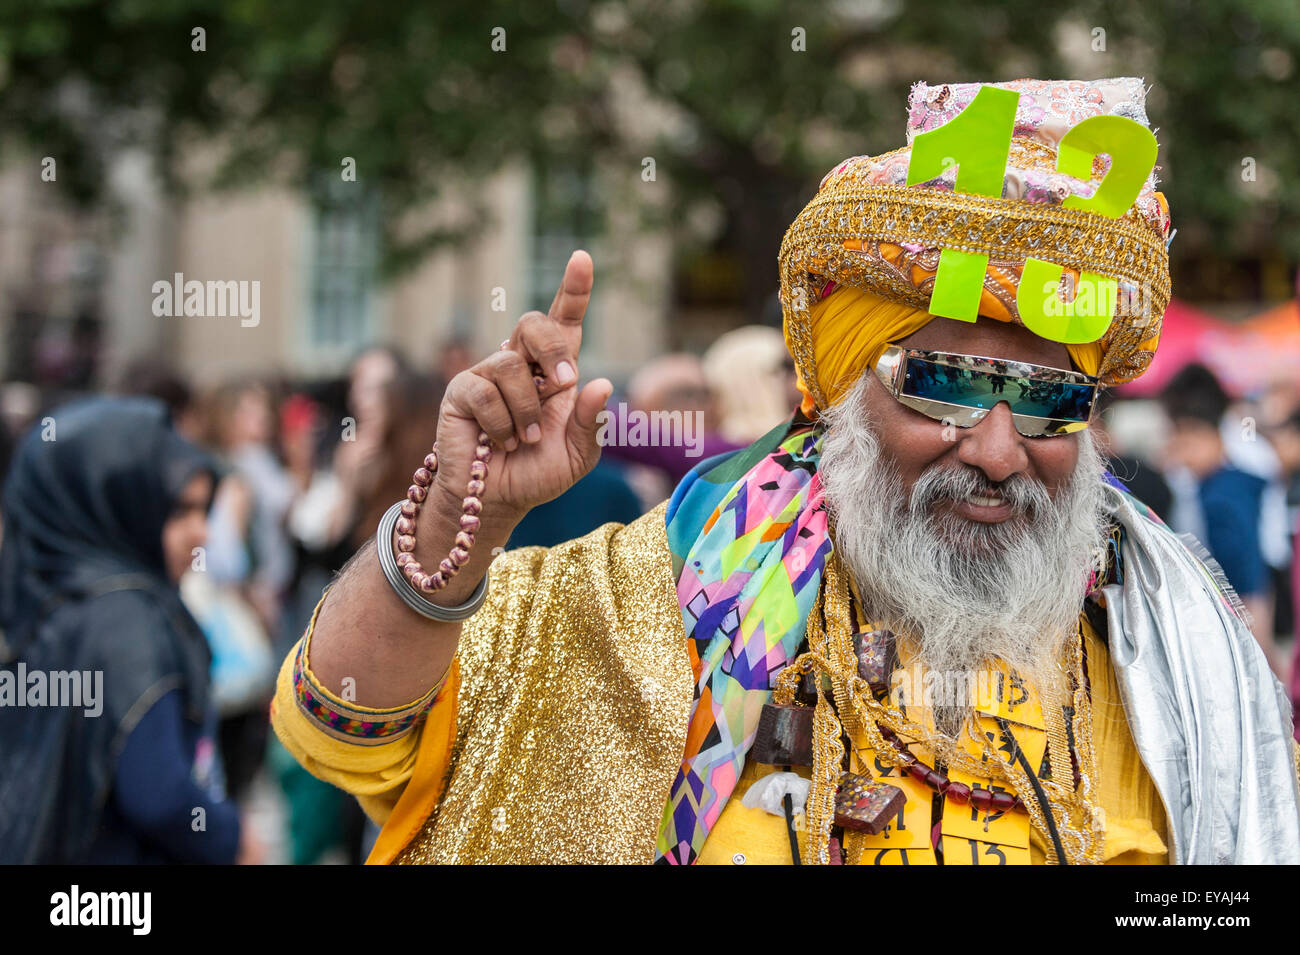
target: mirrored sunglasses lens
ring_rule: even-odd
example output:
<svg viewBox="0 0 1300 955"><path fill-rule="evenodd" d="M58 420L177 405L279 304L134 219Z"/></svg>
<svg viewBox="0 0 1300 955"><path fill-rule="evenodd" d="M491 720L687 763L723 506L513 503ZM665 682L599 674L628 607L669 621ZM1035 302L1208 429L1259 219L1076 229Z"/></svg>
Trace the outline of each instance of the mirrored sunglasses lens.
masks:
<svg viewBox="0 0 1300 955"><path fill-rule="evenodd" d="M1008 403L1013 414L1038 419L1052 419L1081 422L1086 421L1090 416L1094 390L1091 386L1066 382L1054 382L962 368L913 358L908 361L902 385L903 395L929 402L939 402L989 410L1002 400Z"/></svg>

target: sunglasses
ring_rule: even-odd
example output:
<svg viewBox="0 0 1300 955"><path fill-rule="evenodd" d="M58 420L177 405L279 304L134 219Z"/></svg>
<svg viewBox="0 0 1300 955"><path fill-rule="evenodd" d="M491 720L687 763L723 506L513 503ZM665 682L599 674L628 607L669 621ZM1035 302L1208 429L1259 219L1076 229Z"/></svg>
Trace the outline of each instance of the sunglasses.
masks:
<svg viewBox="0 0 1300 955"><path fill-rule="evenodd" d="M1053 437L1077 432L1088 426L1099 390L1099 379L1083 373L1025 362L892 346L887 347L875 367L876 376L898 402L937 421L965 428L976 426L1000 401L1009 405L1017 432L1026 437Z"/></svg>

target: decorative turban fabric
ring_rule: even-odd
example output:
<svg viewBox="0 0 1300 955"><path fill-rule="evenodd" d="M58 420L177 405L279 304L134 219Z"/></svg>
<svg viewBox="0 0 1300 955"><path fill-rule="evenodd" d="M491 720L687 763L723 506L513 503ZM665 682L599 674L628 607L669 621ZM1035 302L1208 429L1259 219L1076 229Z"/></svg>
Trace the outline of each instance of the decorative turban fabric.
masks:
<svg viewBox="0 0 1300 955"><path fill-rule="evenodd" d="M843 161L824 177L816 195L787 231L779 256L785 333L806 397L804 412L832 405L884 347L923 326L943 248L988 255L978 315L1023 324L1015 300L1026 259L1034 258L1061 266L1072 284L1084 270L1116 279L1120 288L1114 319L1099 341L1068 347L1077 365L1109 386L1139 377L1152 360L1169 294L1167 245L1171 235L1168 208L1152 171L1128 212L1117 219L1065 205L1067 199L1093 197L1112 164L1107 156L1097 156L1086 181L1057 170L1058 146L1067 129L1092 116L1119 115L1149 127L1144 105L1145 87L1139 78L1090 81L1018 81L996 84L913 85L905 147L876 157L858 156ZM970 104L983 85L1020 92L1001 197L956 193L956 167L950 165L938 178L905 186L914 136L944 126Z"/></svg>

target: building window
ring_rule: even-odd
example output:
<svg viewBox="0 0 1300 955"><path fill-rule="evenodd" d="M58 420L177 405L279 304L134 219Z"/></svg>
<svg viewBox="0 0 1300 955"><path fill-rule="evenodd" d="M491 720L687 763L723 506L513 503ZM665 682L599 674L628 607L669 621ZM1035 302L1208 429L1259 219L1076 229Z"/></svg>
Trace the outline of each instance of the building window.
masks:
<svg viewBox="0 0 1300 955"><path fill-rule="evenodd" d="M576 248L589 248L599 231L600 213L593 182L594 171L588 161L580 160L562 165L539 163L533 166L534 198L534 214L532 226L532 253L528 276L529 307L544 311L549 308L569 257Z"/></svg>
<svg viewBox="0 0 1300 955"><path fill-rule="evenodd" d="M315 189L313 206L311 275L309 289L308 341L312 347L347 352L367 344L373 339L372 310L380 245L379 201L376 194L358 183L335 179Z"/></svg>

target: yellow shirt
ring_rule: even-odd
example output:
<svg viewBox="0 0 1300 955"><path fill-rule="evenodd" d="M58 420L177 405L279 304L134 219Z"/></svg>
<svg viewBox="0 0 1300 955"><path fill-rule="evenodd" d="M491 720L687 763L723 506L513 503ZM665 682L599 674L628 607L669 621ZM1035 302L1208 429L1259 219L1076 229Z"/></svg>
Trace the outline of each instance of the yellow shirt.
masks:
<svg viewBox="0 0 1300 955"><path fill-rule="evenodd" d="M1085 645L1092 692L1094 739L1101 807L1105 814L1104 861L1108 864L1145 865L1168 864L1165 810L1156 789L1138 755L1127 724L1106 645L1085 625ZM751 784L779 768L747 761L734 793L722 811L701 852L697 864L792 864L786 820L762 810L745 808L740 801ZM1047 855L1039 833L1031 829L1031 861L1042 865ZM808 769L796 768L801 775L809 775Z"/></svg>

